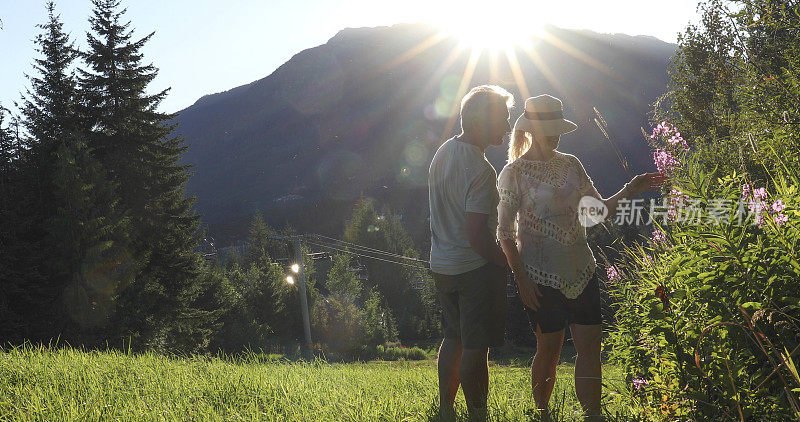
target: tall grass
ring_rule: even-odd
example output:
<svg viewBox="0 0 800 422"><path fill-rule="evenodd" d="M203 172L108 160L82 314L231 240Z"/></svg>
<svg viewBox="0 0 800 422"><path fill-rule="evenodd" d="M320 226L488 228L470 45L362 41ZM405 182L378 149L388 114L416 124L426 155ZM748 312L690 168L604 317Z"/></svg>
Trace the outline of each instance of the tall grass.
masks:
<svg viewBox="0 0 800 422"><path fill-rule="evenodd" d="M116 351L81 351L67 348L57 349L27 346L0 352L0 420L256 420L279 421L343 420L354 421L417 421L438 420L436 361L351 363L293 362L276 356L252 355L237 359L198 357L172 357L150 353L134 355ZM490 370L491 384L488 407L491 420L532 420L534 406L530 392L528 360L524 365L492 365ZM561 364L558 370L558 380L552 402L555 420L581 420L580 407L574 395L572 364ZM460 418L466 417L463 395L459 393L457 408ZM611 392L605 401L612 406L618 406L612 396L615 387L606 387ZM616 368L606 367L606 377L619 377ZM609 413L619 413L620 407L614 407Z"/></svg>

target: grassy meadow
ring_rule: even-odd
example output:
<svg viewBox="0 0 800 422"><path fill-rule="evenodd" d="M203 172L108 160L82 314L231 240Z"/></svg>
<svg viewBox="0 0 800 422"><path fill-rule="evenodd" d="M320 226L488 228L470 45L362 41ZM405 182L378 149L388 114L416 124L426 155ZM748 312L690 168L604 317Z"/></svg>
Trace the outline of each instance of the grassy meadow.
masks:
<svg viewBox="0 0 800 422"><path fill-rule="evenodd" d="M26 347L0 352L0 420L252 420L285 421L336 420L361 421L417 421L438 420L436 360L356 363L338 363L290 361L279 355L252 355L237 359L198 357L171 357L150 353L137 355L111 351L104 352ZM491 420L533 420L533 402L530 394L528 356L491 363L491 387L488 404ZM556 411L556 420L581 420L580 407L574 394L572 364L563 362L558 368L558 380L551 404ZM614 390L620 386L620 381L606 380L606 412L616 413ZM459 391L457 409L461 418L466 418L463 396ZM605 377L619 378L616 368L605 366Z"/></svg>

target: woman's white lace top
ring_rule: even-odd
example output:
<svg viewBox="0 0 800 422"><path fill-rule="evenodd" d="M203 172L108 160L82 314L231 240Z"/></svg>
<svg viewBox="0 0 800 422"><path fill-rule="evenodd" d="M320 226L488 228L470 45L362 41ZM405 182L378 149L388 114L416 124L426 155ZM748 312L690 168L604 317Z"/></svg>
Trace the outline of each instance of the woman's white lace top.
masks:
<svg viewBox="0 0 800 422"><path fill-rule="evenodd" d="M499 194L497 239L516 239L522 262L527 273L534 282L561 290L567 298L574 299L581 293L596 269L596 261L586 239L586 229L578 221L578 205L582 197L588 195L601 199L578 157L556 151L555 155L548 161L536 161L520 158L505 166L498 177L498 190Z"/></svg>

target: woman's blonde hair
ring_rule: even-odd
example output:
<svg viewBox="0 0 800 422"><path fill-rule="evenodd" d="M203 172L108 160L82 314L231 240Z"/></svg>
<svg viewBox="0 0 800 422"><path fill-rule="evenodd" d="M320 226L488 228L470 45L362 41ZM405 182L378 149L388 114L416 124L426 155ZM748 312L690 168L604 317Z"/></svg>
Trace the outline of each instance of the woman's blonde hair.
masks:
<svg viewBox="0 0 800 422"><path fill-rule="evenodd" d="M526 153L532 145L533 140L532 138L532 134L526 131L520 130L515 130L511 137L508 150L508 163L512 162Z"/></svg>

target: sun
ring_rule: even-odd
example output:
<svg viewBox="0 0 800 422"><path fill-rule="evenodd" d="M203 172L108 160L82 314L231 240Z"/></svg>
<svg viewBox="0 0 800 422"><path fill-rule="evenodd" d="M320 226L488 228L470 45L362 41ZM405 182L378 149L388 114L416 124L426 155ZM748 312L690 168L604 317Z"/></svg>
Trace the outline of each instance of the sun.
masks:
<svg viewBox="0 0 800 422"><path fill-rule="evenodd" d="M522 23L498 16L494 16L490 13L485 14L477 13L472 9L472 13L461 16L452 16L445 22L438 23L443 35L453 37L459 40L463 47L467 47L475 50L510 51L517 47L530 45L534 40L542 38L545 34L545 22L529 17Z"/></svg>

